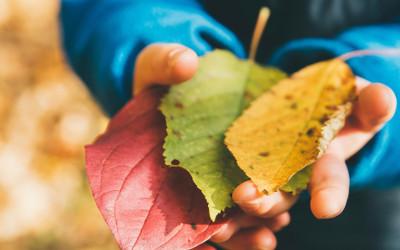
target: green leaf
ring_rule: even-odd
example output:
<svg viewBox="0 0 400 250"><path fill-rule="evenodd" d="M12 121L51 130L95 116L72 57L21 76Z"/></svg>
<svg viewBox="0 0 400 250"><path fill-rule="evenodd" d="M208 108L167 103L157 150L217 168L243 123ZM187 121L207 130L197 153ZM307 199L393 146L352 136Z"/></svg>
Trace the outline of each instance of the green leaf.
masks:
<svg viewBox="0 0 400 250"><path fill-rule="evenodd" d="M310 176L311 176L312 168L311 166L308 166L295 174L284 186L280 188L280 190L286 192L291 193L295 195L302 191L306 189L309 182Z"/></svg>
<svg viewBox="0 0 400 250"><path fill-rule="evenodd" d="M164 154L166 165L173 167L181 167L187 170L191 175L195 184L200 188L208 203L210 216L213 221L218 214L234 204L231 199L232 190L247 178L237 165L234 159L224 144L224 133L247 106L253 100L286 76L283 72L273 68L259 66L252 62L237 59L234 55L227 51L217 50L201 58L198 71L194 78L182 84L171 87L169 93L164 97L160 108L166 119L167 127L167 134L164 145Z"/></svg>

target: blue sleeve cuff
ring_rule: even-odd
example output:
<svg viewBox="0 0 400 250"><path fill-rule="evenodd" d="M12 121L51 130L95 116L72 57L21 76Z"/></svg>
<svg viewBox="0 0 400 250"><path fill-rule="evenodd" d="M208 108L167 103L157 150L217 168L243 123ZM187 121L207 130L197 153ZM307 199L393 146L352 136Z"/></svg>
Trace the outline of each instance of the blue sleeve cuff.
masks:
<svg viewBox="0 0 400 250"><path fill-rule="evenodd" d="M306 39L294 41L289 43L275 53L270 60L270 64L277 66L290 73L294 72L305 66L315 62L336 57L351 51L365 49L394 48L400 48L400 24L385 25L355 28L345 32L340 35L335 39ZM389 187L400 184L400 150L397 145L400 138L400 113L398 110L394 117L358 154L348 161L351 178L352 187L364 187L368 186L381 187ZM397 95L400 96L400 57L371 56L354 58L348 61L354 73L372 82L380 82L385 84L392 88Z"/></svg>
<svg viewBox="0 0 400 250"><path fill-rule="evenodd" d="M157 0L146 1L130 0L101 1L97 2L78 0L64 0L61 13L64 32L64 43L72 66L107 112L113 114L131 97L131 93L134 64L137 54L147 45L155 42L178 43L185 45L193 49L200 55L212 49L214 44L218 44L234 52L239 56L244 56L244 51L240 42L235 35L205 13L196 0L173 0L169 1ZM86 18L80 23L74 22L77 13L74 11L79 8L84 9L79 13Z"/></svg>

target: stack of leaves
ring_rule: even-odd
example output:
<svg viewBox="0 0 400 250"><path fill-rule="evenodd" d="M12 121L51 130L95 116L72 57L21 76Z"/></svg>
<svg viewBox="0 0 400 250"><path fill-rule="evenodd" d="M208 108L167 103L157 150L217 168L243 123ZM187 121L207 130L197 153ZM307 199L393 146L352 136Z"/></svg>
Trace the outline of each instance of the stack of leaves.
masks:
<svg viewBox="0 0 400 250"><path fill-rule="evenodd" d="M183 84L172 87L169 92L162 100L161 110L167 121L167 135L164 146L164 153L166 164L173 167L178 166L187 170L207 200L211 219L214 220L218 214L234 204L231 199L232 190L247 178L240 169L224 144L224 134L229 127L242 112L253 100L286 76L278 69L262 67L249 61L241 61L229 52L217 50L201 59L201 63L198 72L193 79Z"/></svg>
<svg viewBox="0 0 400 250"><path fill-rule="evenodd" d="M160 109L164 116L157 110L163 91L156 89L146 90L128 104L111 122L106 132L92 145L87 148L87 169L92 190L97 204L120 245L124 249L190 249L209 239L221 226L223 221L213 222L221 212L233 205L231 195L234 188L248 178L254 181L260 190L271 192L278 190L297 192L307 186L310 170L309 166L325 151L328 144L343 125L354 94L354 77L346 64L338 59L312 65L285 79L285 74L274 68L262 67L250 61L242 61L225 51L215 51L200 59L200 67L194 78L182 84L172 87L162 99Z"/></svg>

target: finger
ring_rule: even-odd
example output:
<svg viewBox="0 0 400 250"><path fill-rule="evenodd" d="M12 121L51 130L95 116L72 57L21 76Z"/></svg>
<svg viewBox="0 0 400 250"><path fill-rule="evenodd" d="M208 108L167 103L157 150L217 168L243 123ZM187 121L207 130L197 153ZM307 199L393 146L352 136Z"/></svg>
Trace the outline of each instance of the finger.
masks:
<svg viewBox="0 0 400 250"><path fill-rule="evenodd" d="M342 155L342 158L347 159L357 153L374 135L376 131L380 129L394 114L396 107L396 99L392 91L385 86L380 84L372 85L365 81L357 81L359 97L355 103L353 113L347 121L345 126L331 144L336 148L338 153Z"/></svg>
<svg viewBox="0 0 400 250"><path fill-rule="evenodd" d="M330 147L335 148L336 150L336 154L340 156L340 158L344 159L348 159L359 151L374 135L374 133L369 132L361 130L356 127L350 124L346 124L345 128L341 130L335 139L331 142Z"/></svg>
<svg viewBox="0 0 400 250"><path fill-rule="evenodd" d="M168 85L175 84L190 79L196 72L198 64L198 57L194 51L182 45L176 44L152 44L145 48L138 56L135 64L134 77L134 90L135 94L153 84Z"/></svg>
<svg viewBox="0 0 400 250"><path fill-rule="evenodd" d="M297 199L297 197L283 192L277 192L270 195L266 195L258 191L258 190L254 183L250 181L246 181L238 186L234 191L232 197L235 203L237 203L243 211L249 214L260 217L269 218L273 217L277 215L290 209Z"/></svg>
<svg viewBox="0 0 400 250"><path fill-rule="evenodd" d="M263 221L258 218L244 214L245 213L241 212L236 214L229 220L223 226L217 233L212 236L211 241L218 243L226 242L227 241L236 233L242 228L246 228L258 226L263 224Z"/></svg>
<svg viewBox="0 0 400 250"><path fill-rule="evenodd" d="M264 224L274 232L278 232L279 231L288 225L289 225L291 219L290 218L290 213L289 215L288 211L270 219Z"/></svg>
<svg viewBox="0 0 400 250"><path fill-rule="evenodd" d="M349 174L344 160L333 153L329 151L314 164L309 187L311 196L311 209L315 217L322 219L333 218L340 214L343 210L347 201L349 190Z"/></svg>
<svg viewBox="0 0 400 250"><path fill-rule="evenodd" d="M354 104L354 108L352 116L353 120L357 121L357 126L360 130L364 131L373 132L377 131L385 123L393 117L396 107L396 98L394 93L391 89L386 86L382 84L370 84L364 88L360 91L359 96L357 100Z"/></svg>
<svg viewBox="0 0 400 250"><path fill-rule="evenodd" d="M264 220L253 216L246 215L241 210L239 213L233 216L230 220L226 222L222 228L215 234L212 236L211 240L214 242L218 243L225 242L228 240L236 233L241 229L246 228L254 227L264 225L264 223L268 223Z"/></svg>
<svg viewBox="0 0 400 250"><path fill-rule="evenodd" d="M246 214L244 214L236 220L232 222L237 224L235 226L237 231L240 229L254 227L262 226L266 226L272 230L273 231L278 231L289 224L290 222L290 216L288 212L284 212L271 218L266 218L266 219Z"/></svg>
<svg viewBox="0 0 400 250"><path fill-rule="evenodd" d="M242 230L226 242L220 244L223 248L231 250L241 250L246 249L250 250L255 249L253 250L264 249L276 249L276 238L273 233L270 229L264 226L264 227L251 228Z"/></svg>
<svg viewBox="0 0 400 250"><path fill-rule="evenodd" d="M213 242L220 243L228 241L231 238L239 231L246 228L252 228L256 227L265 226L269 227L273 231L278 231L289 224L290 220L290 216L287 212L279 215L272 218L265 219L245 214L241 212L237 214L228 221L224 225L211 239Z"/></svg>

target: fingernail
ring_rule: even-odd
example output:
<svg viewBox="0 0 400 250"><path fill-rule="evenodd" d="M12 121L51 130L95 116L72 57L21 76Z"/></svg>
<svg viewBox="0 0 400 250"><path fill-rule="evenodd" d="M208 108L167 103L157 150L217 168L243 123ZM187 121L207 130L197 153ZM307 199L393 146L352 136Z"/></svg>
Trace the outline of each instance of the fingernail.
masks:
<svg viewBox="0 0 400 250"><path fill-rule="evenodd" d="M381 125L391 119L394 113L395 113L396 105L396 98L392 90L386 87L383 88L385 89L380 89L381 95L379 102L379 109L378 107L379 112L374 112L372 116L371 114L368 122L368 125L373 126L377 126ZM374 108L369 106L368 105L364 99L364 106L366 106L370 108ZM375 88L379 87L379 85L384 85L380 84L375 84Z"/></svg>
<svg viewBox="0 0 400 250"><path fill-rule="evenodd" d="M252 202L261 196L260 192L259 192L254 184L251 183L241 184L246 186L241 186L241 188L240 193L236 193L234 196L237 203L247 203Z"/></svg>
<svg viewBox="0 0 400 250"><path fill-rule="evenodd" d="M182 59L189 50L187 48L183 47L178 47L172 50L168 53L168 68L171 69L176 65L179 60L183 60Z"/></svg>
<svg viewBox="0 0 400 250"><path fill-rule="evenodd" d="M332 194L332 191L330 191L324 190L319 193L319 199L322 201L326 201L321 205L320 210L319 218L322 219L327 219L332 218L337 216L342 212L344 207L339 203L340 202L333 198L331 198L336 196L336 192Z"/></svg>

